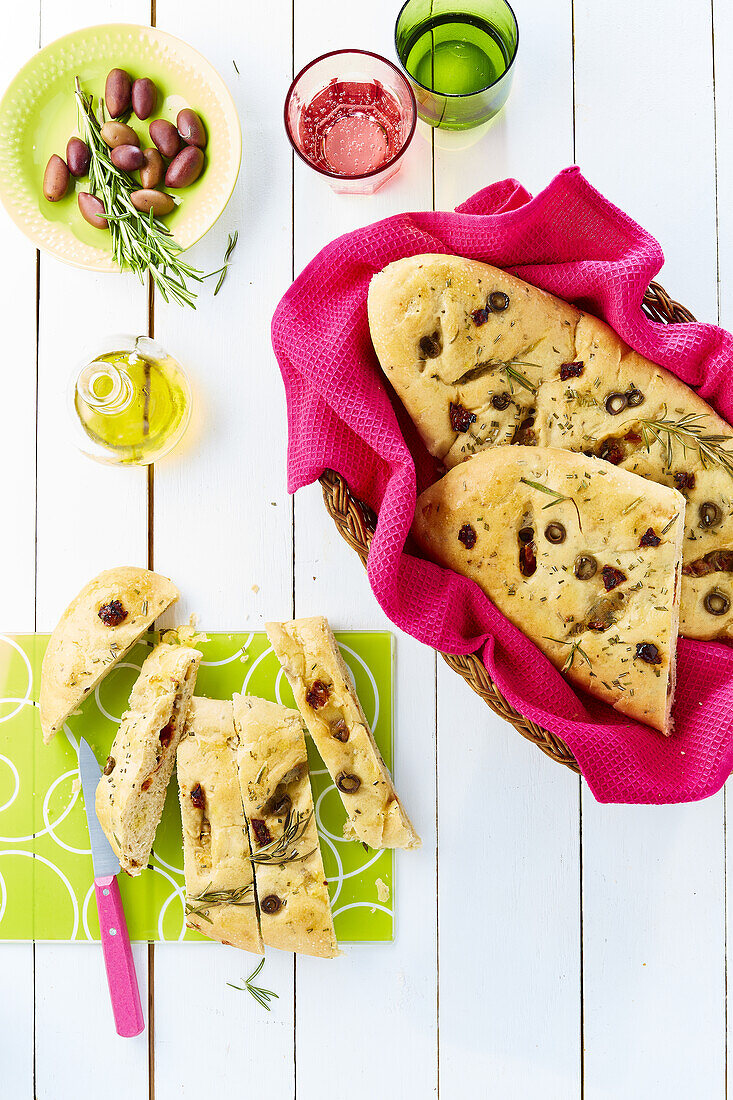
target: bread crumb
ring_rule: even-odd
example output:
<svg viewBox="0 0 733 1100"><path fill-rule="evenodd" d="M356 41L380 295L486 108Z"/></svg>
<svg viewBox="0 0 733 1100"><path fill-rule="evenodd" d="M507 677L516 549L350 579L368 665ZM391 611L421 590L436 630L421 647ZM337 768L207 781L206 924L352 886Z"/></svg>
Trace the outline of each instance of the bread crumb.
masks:
<svg viewBox="0 0 733 1100"><path fill-rule="evenodd" d="M81 789L81 780L78 774L74 779L72 783L72 795L77 795Z"/></svg>
<svg viewBox="0 0 733 1100"><path fill-rule="evenodd" d="M386 883L381 878L377 878L376 884L378 900L383 903L389 900L390 894L390 890Z"/></svg>
<svg viewBox="0 0 733 1100"><path fill-rule="evenodd" d="M196 617L194 613L190 617L188 625L181 625L170 629L164 632L161 638L161 642L171 645L180 645L189 646L196 648L209 640L208 636L204 633L196 630Z"/></svg>
<svg viewBox="0 0 733 1100"><path fill-rule="evenodd" d="M251 589L253 593L257 594L259 591L259 587L257 584L253 584Z"/></svg>

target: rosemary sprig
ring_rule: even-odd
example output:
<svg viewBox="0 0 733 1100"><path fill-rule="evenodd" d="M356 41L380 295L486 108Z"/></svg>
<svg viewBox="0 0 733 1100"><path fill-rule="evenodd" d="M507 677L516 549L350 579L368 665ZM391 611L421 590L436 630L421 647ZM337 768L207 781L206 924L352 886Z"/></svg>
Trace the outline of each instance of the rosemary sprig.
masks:
<svg viewBox="0 0 733 1100"><path fill-rule="evenodd" d="M513 393L513 381L533 394L537 393L537 386L530 381L517 367L522 366L532 366L536 367L539 365L515 359L507 361L501 360L488 360L470 368L457 378L453 384L457 386L474 381L497 368L503 370L507 376L508 382Z"/></svg>
<svg viewBox="0 0 733 1100"><path fill-rule="evenodd" d="M592 662L586 652L582 649L579 639L574 642L568 640L551 638L544 635L545 640L549 640L561 645L570 645L571 647L568 657L564 663L561 672L565 673L572 668L576 654L579 654L589 667L592 667Z"/></svg>
<svg viewBox="0 0 733 1100"><path fill-rule="evenodd" d="M214 923L207 912L212 908L224 905L247 906L254 904L253 886L251 883L240 888L225 890L212 891L208 888L198 896L186 900L185 910L187 915L198 916L210 923Z"/></svg>
<svg viewBox="0 0 733 1100"><path fill-rule="evenodd" d="M89 172L90 190L102 203L109 226L113 258L119 267L134 272L143 283L148 272L164 300L195 308L196 293L188 285L189 281L200 282L203 274L180 258L181 246L176 243L167 227L151 213L146 215L136 210L129 197L136 186L131 179L112 164L107 147L100 134L104 118L104 106L100 101L99 119L95 113L93 97L84 93L77 76L75 90L81 131L91 153Z"/></svg>
<svg viewBox="0 0 733 1100"><path fill-rule="evenodd" d="M300 854L294 846L302 838L313 815L312 810L307 813L299 811L293 812L292 805L288 810L284 823L282 835L261 848L256 852L252 854L252 861L256 864L266 864L283 865L287 863L302 861L309 857L315 849L311 850L304 854Z"/></svg>
<svg viewBox="0 0 733 1100"><path fill-rule="evenodd" d="M271 1009L269 1002L272 999L279 999L279 995L272 991L257 986L253 983L263 968L265 961L264 956L261 961L247 979L242 979L245 983L241 987L227 981L226 985L239 991L248 991L254 998L268 1013Z"/></svg>
<svg viewBox="0 0 733 1100"><path fill-rule="evenodd" d="M230 258L238 241L238 230L229 235L222 267L203 276L204 280L216 274L220 276L217 282L214 292L215 297L221 288L225 280L228 271Z"/></svg>
<svg viewBox="0 0 733 1100"><path fill-rule="evenodd" d="M582 523L579 508L574 498L563 494L540 483L522 477L519 481L535 489L553 497L553 500L544 505L542 511L562 502L569 501L575 508L577 514L580 532L582 532Z"/></svg>
<svg viewBox="0 0 733 1100"><path fill-rule="evenodd" d="M733 453L722 445L733 443L733 438L722 435L706 433L704 429L705 414L689 413L676 420L667 417L667 408L665 404L660 419L643 419L639 421L644 444L649 452L653 443L657 442L666 449L666 462L668 469L673 465L674 444L678 443L685 451L689 449L696 450L704 469L714 465L720 466L733 478Z"/></svg>

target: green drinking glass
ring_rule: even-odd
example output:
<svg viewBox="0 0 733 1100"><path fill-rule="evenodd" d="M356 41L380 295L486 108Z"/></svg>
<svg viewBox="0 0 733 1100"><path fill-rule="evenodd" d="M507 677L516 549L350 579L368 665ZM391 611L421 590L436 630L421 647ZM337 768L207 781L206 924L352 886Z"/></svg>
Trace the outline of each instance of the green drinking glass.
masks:
<svg viewBox="0 0 733 1100"><path fill-rule="evenodd" d="M450 130L465 130L481 124L495 116L507 100L511 86L519 36L517 21L510 4L503 0L407 0L398 15L395 31L396 53L414 89L419 117L434 127Z"/></svg>

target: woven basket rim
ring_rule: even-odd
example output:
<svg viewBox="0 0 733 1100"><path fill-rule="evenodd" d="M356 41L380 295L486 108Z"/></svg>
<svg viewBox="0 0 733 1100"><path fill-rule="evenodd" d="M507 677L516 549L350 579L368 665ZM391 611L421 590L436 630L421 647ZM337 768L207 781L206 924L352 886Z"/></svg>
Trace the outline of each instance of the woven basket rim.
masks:
<svg viewBox="0 0 733 1100"><path fill-rule="evenodd" d="M517 731L553 760L580 774L580 768L571 750L561 739L524 716L506 700L492 680L481 659L479 651L464 655L447 654L437 650L443 659L486 703L493 711L512 725ZM345 479L334 470L326 469L319 479L326 509L333 520L341 536L357 554L365 568L377 518L373 510L352 493ZM666 324L693 322L695 318L691 312L669 296L660 284L651 282L643 300L642 307L647 317L656 322Z"/></svg>

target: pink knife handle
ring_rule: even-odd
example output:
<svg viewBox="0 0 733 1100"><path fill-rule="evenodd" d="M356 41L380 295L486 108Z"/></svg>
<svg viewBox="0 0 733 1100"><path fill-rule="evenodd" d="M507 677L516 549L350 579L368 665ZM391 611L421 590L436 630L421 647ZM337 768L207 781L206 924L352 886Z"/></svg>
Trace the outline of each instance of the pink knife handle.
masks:
<svg viewBox="0 0 733 1100"><path fill-rule="evenodd" d="M118 884L116 876L107 876L95 879L94 884L98 910L101 940L117 1034L124 1037L132 1037L141 1033L145 1026L136 974L128 932Z"/></svg>

